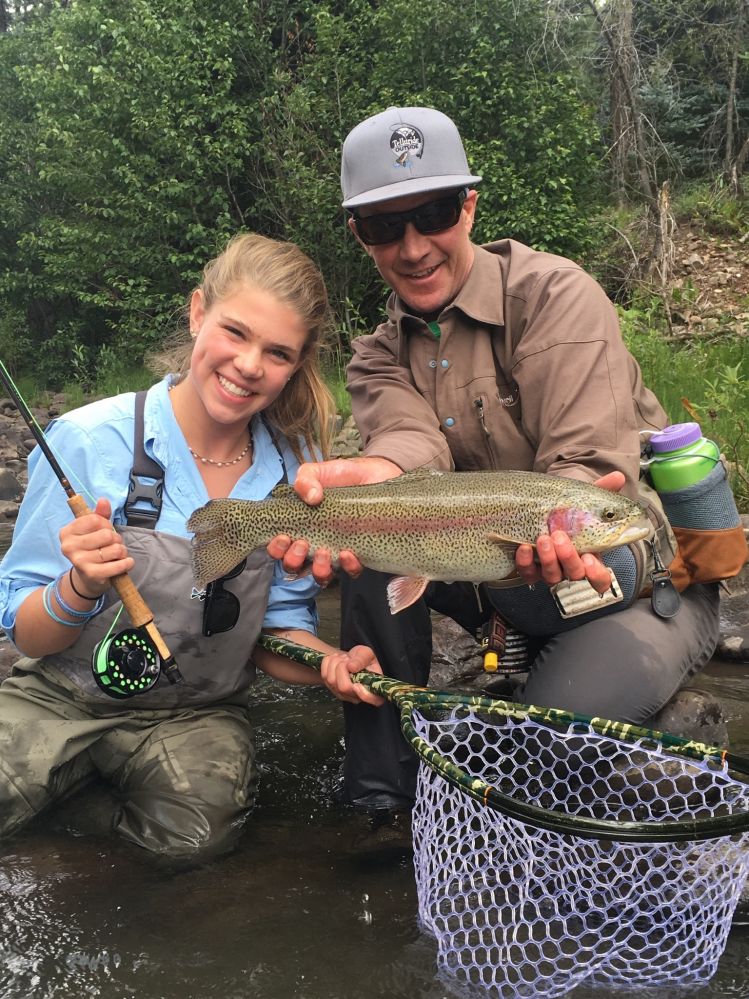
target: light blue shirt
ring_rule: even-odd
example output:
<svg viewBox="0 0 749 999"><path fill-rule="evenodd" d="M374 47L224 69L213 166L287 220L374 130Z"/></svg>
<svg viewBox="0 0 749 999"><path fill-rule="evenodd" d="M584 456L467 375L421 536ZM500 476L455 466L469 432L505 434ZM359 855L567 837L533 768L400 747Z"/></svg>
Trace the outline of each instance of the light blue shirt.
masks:
<svg viewBox="0 0 749 999"><path fill-rule="evenodd" d="M124 508L133 458L134 392L101 400L66 414L48 427L44 435L74 490L81 495L92 509L97 499L103 496L111 501L114 525L125 524ZM0 624L12 639L17 610L30 593L71 567L60 551L59 530L72 519L65 492L38 446L29 457L29 482L17 520L12 544L0 565ZM207 502L210 498L172 410L167 387L174 376L168 376L148 393L144 414L144 449L164 469L163 502L157 530L189 539L186 523L193 511ZM302 629L316 633L318 618L314 600L319 588L311 576L288 581L280 563L276 564L263 628ZM234 499L263 500L283 478L283 462L262 420L256 416L251 422L254 448L252 467L241 476L230 495ZM278 439L290 483L294 480L299 464L282 435Z"/></svg>

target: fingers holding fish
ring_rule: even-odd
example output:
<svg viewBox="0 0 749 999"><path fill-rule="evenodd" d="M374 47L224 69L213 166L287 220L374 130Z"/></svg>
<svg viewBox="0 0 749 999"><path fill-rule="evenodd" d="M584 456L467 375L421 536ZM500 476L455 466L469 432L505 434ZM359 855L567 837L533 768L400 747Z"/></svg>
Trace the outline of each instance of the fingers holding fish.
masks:
<svg viewBox="0 0 749 999"><path fill-rule="evenodd" d="M611 586L611 572L595 555L588 553L582 555L577 552L571 539L562 531L554 531L549 538L543 539L539 538L538 545L539 557L542 567L543 580L552 586L563 579L571 581L586 579L598 593L605 593Z"/></svg>
<svg viewBox="0 0 749 999"><path fill-rule="evenodd" d="M326 588L336 575L336 565L353 577L359 576L364 568L354 553L349 550L341 550L336 561L329 548L323 547L316 549L310 560L310 544L302 538L294 540L287 535L279 535L271 539L265 549L272 558L280 560L285 571L292 576L299 576L311 566L312 576L318 584Z"/></svg>
<svg viewBox="0 0 749 999"><path fill-rule="evenodd" d="M294 488L298 496L309 505L317 505L323 500L323 486L321 482L321 468L330 463L303 463L299 468L294 483Z"/></svg>
<svg viewBox="0 0 749 999"><path fill-rule="evenodd" d="M338 563L341 569L354 579L362 573L364 567L354 552L344 549L339 554Z"/></svg>
<svg viewBox="0 0 749 999"><path fill-rule="evenodd" d="M326 488L376 484L401 475L403 471L399 466L387 459L374 456L362 456L348 459L334 459L322 462L302 464L297 473L294 484L295 491L304 502L310 505L316 505L321 502Z"/></svg>
<svg viewBox="0 0 749 999"><path fill-rule="evenodd" d="M588 580L596 591L600 594L606 593L612 586L612 572L599 558L592 554L588 553L581 557L585 567L585 575Z"/></svg>
<svg viewBox="0 0 749 999"><path fill-rule="evenodd" d="M281 560L284 570L290 575L300 575L304 570L308 561L310 545L303 539L292 539L289 535L281 534L272 538L266 546L266 550L272 559Z"/></svg>
<svg viewBox="0 0 749 999"><path fill-rule="evenodd" d="M619 471L613 471L597 479L593 484L599 488L614 492L620 492L625 485L626 479L623 473Z"/></svg>
<svg viewBox="0 0 749 999"><path fill-rule="evenodd" d="M325 548L318 548L310 558L310 544L304 539L293 539L287 535L278 535L269 542L266 549L271 558L280 560L285 571L290 577L304 575L311 569L313 577L318 584L324 587L330 583L336 574L330 551Z"/></svg>
<svg viewBox="0 0 749 999"><path fill-rule="evenodd" d="M348 652L340 651L324 657L321 669L321 675L324 683L338 699L353 703L364 703L379 707L385 701L361 684L352 682L351 675L364 669L381 675L382 671L373 650L365 646L356 646Z"/></svg>
<svg viewBox="0 0 749 999"><path fill-rule="evenodd" d="M516 553L515 562L518 573L528 585L542 581L551 587L564 580L581 580L587 578L592 587L599 593L604 593L611 587L611 572L593 553L579 554L569 536L564 531L555 531L550 535L539 535L534 549L531 545L520 545Z"/></svg>

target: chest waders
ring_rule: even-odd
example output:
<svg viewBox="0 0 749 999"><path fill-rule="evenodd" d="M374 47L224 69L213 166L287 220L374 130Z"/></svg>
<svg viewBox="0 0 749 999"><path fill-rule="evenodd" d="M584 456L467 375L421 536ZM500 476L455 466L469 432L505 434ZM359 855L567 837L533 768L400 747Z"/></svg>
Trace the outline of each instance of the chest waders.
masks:
<svg viewBox="0 0 749 999"><path fill-rule="evenodd" d="M161 673L161 661L157 648L142 628L129 627L101 640L94 648L92 658L93 676L99 688L110 697L117 699L129 698L150 689L158 680ZM146 454L144 448L144 412L146 391L138 391L135 396L133 465L130 472L128 496L124 509L127 525L154 529L160 514L163 497L163 471L160 465ZM136 505L145 503L149 506Z"/></svg>
<svg viewBox="0 0 749 999"><path fill-rule="evenodd" d="M129 627L113 635L108 634L97 643L93 651L92 664L93 676L99 689L112 698L123 699L143 694L152 689L158 681L162 670L158 651L143 630ZM144 447L144 410L147 391L141 391L135 394L133 449L133 464L130 472L128 494L124 507L126 526L154 531L159 518L163 501L164 472L160 465L146 454ZM278 454L282 469L282 483L288 484L288 474L284 458L272 427L260 416ZM240 573L235 570L223 579L232 579Z"/></svg>

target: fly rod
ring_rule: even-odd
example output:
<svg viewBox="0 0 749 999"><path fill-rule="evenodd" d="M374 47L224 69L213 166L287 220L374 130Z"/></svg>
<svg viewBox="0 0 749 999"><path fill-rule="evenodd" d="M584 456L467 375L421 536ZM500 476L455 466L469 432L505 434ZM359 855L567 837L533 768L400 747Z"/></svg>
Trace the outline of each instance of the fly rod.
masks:
<svg viewBox="0 0 749 999"><path fill-rule="evenodd" d="M118 595L134 627L145 631L161 659L161 667L170 683L181 683L183 679L176 662L155 624L153 614L126 572L112 578L111 583ZM82 496L76 493L45 438L36 420L16 388L4 363L0 360L0 379L68 497L67 503L76 518L92 513ZM141 659L141 654L137 650L124 653L123 665L134 658ZM139 691L128 689L135 684L125 683L123 690L113 696L128 696Z"/></svg>

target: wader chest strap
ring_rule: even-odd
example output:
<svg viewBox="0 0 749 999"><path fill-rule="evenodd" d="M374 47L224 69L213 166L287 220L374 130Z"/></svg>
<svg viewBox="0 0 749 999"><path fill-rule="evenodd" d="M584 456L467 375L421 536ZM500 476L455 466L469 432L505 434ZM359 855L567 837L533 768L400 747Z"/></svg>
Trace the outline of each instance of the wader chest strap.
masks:
<svg viewBox="0 0 749 999"><path fill-rule="evenodd" d="M130 473L128 496L124 509L127 525L132 526L154 529L160 515L162 500L164 472L160 465L146 454L144 448L144 409L147 391L138 391L135 396L133 466Z"/></svg>

